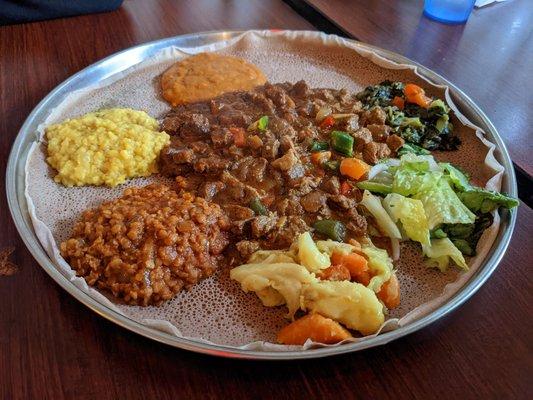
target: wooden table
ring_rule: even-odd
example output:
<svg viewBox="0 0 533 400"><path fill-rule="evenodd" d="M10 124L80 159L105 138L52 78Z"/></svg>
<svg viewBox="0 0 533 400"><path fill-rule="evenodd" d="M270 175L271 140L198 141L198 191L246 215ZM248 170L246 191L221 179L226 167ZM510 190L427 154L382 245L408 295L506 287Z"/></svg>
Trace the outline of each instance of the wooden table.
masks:
<svg viewBox="0 0 533 400"><path fill-rule="evenodd" d="M432 69L458 86L478 104L492 121L506 142L514 162L529 175L533 175L531 156L533 149L533 116L530 78L533 72L533 41L531 37L531 27L533 23L533 9L529 0L511 0L474 10L465 25L447 25L433 21L423 16L423 0L392 1L388 0L307 0L289 2L315 12L314 21L323 16L348 36L373 45L399 53Z"/></svg>
<svg viewBox="0 0 533 400"><path fill-rule="evenodd" d="M38 265L24 246L11 220L5 198L1 197L0 213L3 229L0 238L0 248L16 247L12 258L20 270L10 277L0 277L0 399L77 399L278 398L522 398L531 397L533 388L528 381L533 370L531 355L533 339L530 307L532 288L530 276L533 211L524 205L520 206L517 226L512 243L499 268L475 296L457 311L427 328L383 347L329 359L297 362L252 362L217 359L171 348L140 337L114 325L88 310L55 284ZM234 1L155 1L127 0L120 10L107 14L86 16L0 28L0 155L4 168L13 139L28 113L54 86L85 66L120 49L163 37L204 30L262 28L313 29L312 25L279 0Z"/></svg>

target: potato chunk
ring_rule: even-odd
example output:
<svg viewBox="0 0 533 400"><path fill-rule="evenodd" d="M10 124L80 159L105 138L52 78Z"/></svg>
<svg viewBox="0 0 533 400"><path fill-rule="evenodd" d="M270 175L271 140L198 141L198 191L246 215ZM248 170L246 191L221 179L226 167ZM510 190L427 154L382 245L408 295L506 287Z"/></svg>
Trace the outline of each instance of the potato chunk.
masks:
<svg viewBox="0 0 533 400"><path fill-rule="evenodd" d="M281 329L277 336L278 343L288 345L303 345L308 338L316 342L327 344L334 344L353 336L338 323L332 320L324 317L319 314L313 313L305 316L295 321Z"/></svg>

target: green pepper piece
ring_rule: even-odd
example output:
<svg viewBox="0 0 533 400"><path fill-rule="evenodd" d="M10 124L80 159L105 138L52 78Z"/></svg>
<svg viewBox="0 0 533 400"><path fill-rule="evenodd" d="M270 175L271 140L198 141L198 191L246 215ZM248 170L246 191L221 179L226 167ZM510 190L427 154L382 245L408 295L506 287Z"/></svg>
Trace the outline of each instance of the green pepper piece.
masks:
<svg viewBox="0 0 533 400"><path fill-rule="evenodd" d="M346 156L351 157L353 153L354 138L345 132L339 131L331 131L331 145L334 150Z"/></svg>
<svg viewBox="0 0 533 400"><path fill-rule="evenodd" d="M260 118L248 126L247 130L250 131L257 130L261 131L265 131L267 128L269 120L269 117L265 115Z"/></svg>
<svg viewBox="0 0 533 400"><path fill-rule="evenodd" d="M345 240L344 239L346 234L346 228L344 224L339 221L333 220L323 219L325 220L318 220L313 224L313 228L318 232L335 241L341 242Z"/></svg>
<svg viewBox="0 0 533 400"><path fill-rule="evenodd" d="M329 149L329 145L328 142L316 141L314 141L311 145L309 151L312 152L325 151Z"/></svg>
<svg viewBox="0 0 533 400"><path fill-rule="evenodd" d="M268 210L262 203L259 198L254 198L250 203L250 207L254 212L257 215L268 215Z"/></svg>

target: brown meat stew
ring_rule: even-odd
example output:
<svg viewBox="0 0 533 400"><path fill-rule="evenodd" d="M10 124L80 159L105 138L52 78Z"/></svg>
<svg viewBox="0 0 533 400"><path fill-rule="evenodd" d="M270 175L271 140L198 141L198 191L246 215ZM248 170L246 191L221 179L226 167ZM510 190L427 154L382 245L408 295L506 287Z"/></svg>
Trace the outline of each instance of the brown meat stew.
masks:
<svg viewBox="0 0 533 400"><path fill-rule="evenodd" d="M292 243L296 235L310 229L317 220L336 220L342 222L346 230L346 240L366 234L367 219L356 208L362 193L338 171L338 164L345 156L331 149L331 158L327 164L317 165L311 162L311 149L315 142L330 143L332 130L341 131L353 138L353 156L373 165L381 158L394 156L397 149L403 145L403 139L390 133L390 129L385 123L385 113L378 107L364 111L361 102L345 90L323 89L311 89L303 80L295 83L267 84L250 91L228 93L211 100L181 105L171 111L164 119L161 128L171 135L171 144L161 153L161 172L168 176L175 176L180 188L219 204L229 217L236 250L244 258L257 249L287 248ZM329 108L332 114L327 121L316 116Z"/></svg>

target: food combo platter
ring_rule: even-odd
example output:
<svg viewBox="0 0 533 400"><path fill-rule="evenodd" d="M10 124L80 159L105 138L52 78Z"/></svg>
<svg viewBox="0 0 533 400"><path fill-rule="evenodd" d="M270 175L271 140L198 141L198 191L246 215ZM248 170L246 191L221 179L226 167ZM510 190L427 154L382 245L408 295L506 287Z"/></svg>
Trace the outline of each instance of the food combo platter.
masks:
<svg viewBox="0 0 533 400"><path fill-rule="evenodd" d="M30 114L13 145L6 174L8 200L16 226L32 254L49 275L67 291L97 313L130 330L172 346L225 357L265 359L313 358L349 352L387 343L435 321L467 300L495 270L511 238L516 212L494 208L496 194L486 201L482 186L516 197L516 183L511 160L501 139L487 117L464 93L435 73L399 55L364 44L314 32L203 32L161 40L122 51L84 69L53 90ZM149 108L172 138L157 132L157 121L134 115L141 126L155 131L138 135L163 135L141 146L159 153L165 139L171 144L162 150L160 164L164 184L177 184L183 191L197 190L201 199L185 200L188 216L203 208L210 219L200 236L187 239L193 244L210 238L210 253L197 253L198 265L190 258L180 266L189 275L173 281L163 278L165 289L157 292L154 275L148 278L150 290L132 290L120 270L111 285L108 268L104 279L93 275L94 242L89 255L79 257L90 237L83 224L96 224L98 216L119 211L120 218L134 218L124 205L143 203L142 196L157 197L169 209L179 203L179 214L161 218L182 224L183 200L162 188L129 190L120 202L88 215L67 241L80 212L120 196L124 188L63 188L80 183L63 174L64 159L54 153L54 134L64 135L58 122L87 113L116 107ZM239 95L215 93L202 102L176 100L174 78L186 64L171 63L201 52L219 52L244 58L232 66L221 86L229 84L232 71L242 69L255 80L237 89L248 90L267 81L291 83L262 86ZM434 222L441 211L431 212L431 196L401 185L401 179L422 175L427 179L447 179L445 198L459 196L469 209L452 209L460 227L484 225L473 243L450 224ZM220 246L225 247L235 235L235 256L224 255L232 267L215 272ZM197 136L210 132L212 142L227 140L218 151L197 150ZM421 234L413 230L412 217L424 204L430 229ZM420 241L426 257L433 258L444 272L424 267L419 248L405 240ZM301 334L318 320L335 338ZM263 186L244 185L252 197L235 197L235 188L256 180L259 173ZM453 243L460 248L455 255L436 254L437 244ZM235 112L254 116L249 122L227 122L218 113L233 117ZM284 304L288 305L290 317L303 310L311 313L286 326ZM122 111L100 111L88 117L124 118ZM287 212L288 192L301 205L297 213ZM474 176L469 184L467 175L444 161L458 163ZM159 80L165 70L174 73L160 91ZM299 288L297 292L282 287L288 275ZM105 176L94 185L123 183ZM143 186L154 181L139 179L124 186ZM148 76L154 79L144 87L135 82ZM231 168L224 163L228 155L236 155ZM411 167L423 163L427 170L412 172ZM397 296L391 299L390 288L395 279ZM193 286L207 267L206 280ZM266 74L249 66L245 61L255 62ZM452 259L466 271L447 266ZM207 205L203 198L214 199L221 205ZM213 179L212 168L225 171ZM354 210L359 203L364 206L361 216ZM343 289L349 295L332 301ZM169 114L164 98L175 107ZM290 122L297 127L310 126L296 133ZM462 255L471 256L468 269ZM243 224L234 223L244 211ZM151 95L156 106L145 105ZM410 212L398 213L408 203ZM452 134L452 121L460 141ZM150 204L140 211L152 213ZM200 226L206 218L194 217ZM181 95L194 93L190 86ZM397 228L383 208L396 220ZM376 258L387 259L379 266ZM399 299L399 278L403 303ZM276 147L272 154L269 139ZM146 171L131 176L146 176Z"/></svg>

